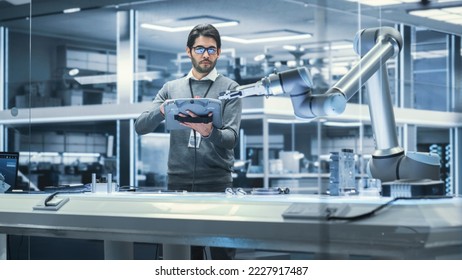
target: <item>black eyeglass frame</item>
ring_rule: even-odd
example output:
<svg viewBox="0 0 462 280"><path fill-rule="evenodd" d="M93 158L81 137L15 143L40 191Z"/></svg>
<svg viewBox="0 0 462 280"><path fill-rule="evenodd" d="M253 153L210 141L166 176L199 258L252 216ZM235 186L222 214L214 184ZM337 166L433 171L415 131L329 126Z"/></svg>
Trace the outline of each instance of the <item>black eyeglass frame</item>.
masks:
<svg viewBox="0 0 462 280"><path fill-rule="evenodd" d="M204 53L206 50L209 55L214 55L218 53L218 49L215 47L209 47L199 46L191 47L191 49L193 49L196 54L204 54Z"/></svg>

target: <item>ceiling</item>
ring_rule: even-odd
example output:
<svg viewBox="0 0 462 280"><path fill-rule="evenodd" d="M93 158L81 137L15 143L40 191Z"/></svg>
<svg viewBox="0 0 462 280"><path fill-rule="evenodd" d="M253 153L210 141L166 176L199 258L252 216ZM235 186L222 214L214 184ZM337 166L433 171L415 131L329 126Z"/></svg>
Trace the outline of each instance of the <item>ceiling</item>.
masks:
<svg viewBox="0 0 462 280"><path fill-rule="evenodd" d="M236 26L219 28L221 35L247 38L259 38L274 32L289 34L298 33L309 33L314 36L308 39L252 44L245 44L223 41L222 48L232 50L236 56L251 60L257 54L266 53L286 59L294 56L281 47L288 44L302 47L312 50L303 55L310 58L324 55L319 43L334 42L351 44L358 29L402 23L454 34L462 35L462 26L430 20L408 15L406 11L410 9L421 9L427 7L435 7L449 4L432 2L426 6L418 3L379 7L361 5L344 0L205 0L200 1L180 0L125 1L109 0L69 0L65 1L33 0L31 5L27 4L14 5L13 2L23 2L28 0L0 1L0 26L5 26L13 30L21 30L25 32L31 29L33 34L42 34L57 37L78 39L85 41L116 44L117 11L133 9L137 12L138 23L151 23L176 26L183 22L189 24L204 22L214 22L216 18L235 20L240 23ZM188 31L172 33L139 28L139 47L173 53L180 53L184 52ZM80 6L80 12L63 15L62 10ZM450 5L462 5L462 1L450 2ZM353 54L351 48L344 51Z"/></svg>

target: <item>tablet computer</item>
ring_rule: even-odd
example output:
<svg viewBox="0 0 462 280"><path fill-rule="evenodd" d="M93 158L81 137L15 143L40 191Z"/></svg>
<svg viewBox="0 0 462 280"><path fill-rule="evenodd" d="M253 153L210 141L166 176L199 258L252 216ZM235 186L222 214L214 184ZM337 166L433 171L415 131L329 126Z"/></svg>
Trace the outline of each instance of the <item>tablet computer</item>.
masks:
<svg viewBox="0 0 462 280"><path fill-rule="evenodd" d="M182 122L198 122L207 123L212 122L214 127L218 128L222 128L221 104L220 100L208 98L183 98L179 99L168 100L164 107L165 117L165 125L167 130L190 129L180 124ZM191 111L200 117L195 118L190 117L187 111ZM180 113L188 117L180 117ZM212 113L211 117L208 115Z"/></svg>

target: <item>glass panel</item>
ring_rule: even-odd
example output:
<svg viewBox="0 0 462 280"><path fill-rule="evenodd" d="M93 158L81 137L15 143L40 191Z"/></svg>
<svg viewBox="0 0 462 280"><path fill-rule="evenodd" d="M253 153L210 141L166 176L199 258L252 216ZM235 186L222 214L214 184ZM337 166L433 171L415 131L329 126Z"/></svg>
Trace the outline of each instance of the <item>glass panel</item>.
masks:
<svg viewBox="0 0 462 280"><path fill-rule="evenodd" d="M301 66L307 67L311 74L314 82L313 91L320 94L324 93L348 71L359 59L353 48L353 42L360 21L360 27L377 27L377 11L368 16L354 4L338 2L339 6L334 6L319 2L315 5L306 5L301 1L275 1L270 9L264 0L248 2L237 2L227 6L226 17L205 17L195 3L188 1L181 1L182 9L176 10L172 15L172 7L162 2L144 2L131 6L137 11L138 41L138 56L146 61L146 68L137 71L158 71L161 75L149 80L138 80L138 102L150 102L165 82L186 75L191 68L191 62L185 51L187 35L193 25L206 22L219 22L236 20L247 17L253 17L256 10L267 18L280 19L270 25L260 24L250 25L244 21L238 24L247 26L245 31L240 31L234 26L218 28L222 36L222 53L217 66L219 73L234 79L241 85L252 83L273 72L286 70ZM271 124L269 136L263 135L261 124L254 124L255 120L243 120L242 125L246 138L245 160L250 160L250 171L263 174L263 156L262 137L270 137L270 142L283 135L271 135L273 131L284 130L292 126ZM291 141L297 145L294 149L301 149L305 159L305 171L319 170L319 153L314 155L309 141L303 145L297 135L306 135L302 131L316 131L316 124L296 124L297 134ZM285 150L290 146L285 137L283 142L279 143L283 147L274 147L272 142L268 151L270 160L277 159L280 150ZM222 14L223 7L216 2L208 7L210 14ZM365 103L365 98L362 93L352 96L351 103ZM302 39L278 39L274 37L290 35L309 35ZM389 60L389 76L394 77L394 60ZM139 156L145 155L145 147L139 147ZM179 32L173 32L184 26L188 26ZM254 127L259 127L258 133L254 133ZM145 169L144 163L137 171ZM155 132L163 132L161 126ZM140 138L137 143L145 143ZM287 114L291 114L289 107Z"/></svg>
<svg viewBox="0 0 462 280"><path fill-rule="evenodd" d="M170 141L169 134L165 133L153 133L141 136L140 135L138 144L139 150L139 156L137 164L137 185L139 189L145 191L162 190L166 190L167 186L167 165L168 153L170 145Z"/></svg>
<svg viewBox="0 0 462 280"><path fill-rule="evenodd" d="M317 140L321 137L318 133L318 122L306 123L298 123L293 120L288 120L273 118L269 120L269 159L270 187L275 188L289 188L291 193L319 193L318 183L320 178L327 178L328 168L325 161L322 160L322 152L318 150Z"/></svg>
<svg viewBox="0 0 462 280"><path fill-rule="evenodd" d="M217 67L218 71L243 85L255 82L268 74L305 66L312 76L314 94L323 94L359 61L353 49L353 42L358 30L371 27L394 26L401 22L412 28L411 52L413 59L411 70L413 77L409 88L413 89L410 108L447 112L461 97L450 97L448 63L448 34L460 34L459 24L438 25L439 33L424 24L402 11L423 7L418 3L378 7L346 1L316 1L294 0L269 1L265 0L241 1L218 0L197 2L187 0L167 1L162 0L121 2L122 1L82 1L80 11L73 13L63 12L70 1L36 1L16 6L7 1L0 1L0 21L2 36L2 56L0 76L3 100L0 121L3 150L20 152L20 181L16 188L24 190L45 190L49 187L89 182L92 172L100 178L111 172L115 181L130 177L138 187L151 190L165 189L169 136L162 124L151 135L132 136L133 119L146 108L166 82L186 75L191 68L191 61L185 52L186 38L191 27L199 23L227 24L218 28L222 36L222 52ZM308 123L300 123L295 120L291 106L277 105L278 113L271 112L261 97L255 97L259 101L245 108L240 142L235 151L235 187L289 187L299 193L325 193L328 188L329 154L346 147L357 153L356 166L359 178L366 175L366 163L375 148L369 118L363 115L364 106L346 116L318 119ZM460 143L449 144L449 128L429 128L422 125L417 131L416 151L438 153L442 160L441 178L447 183L447 194L454 191L449 178L455 167L448 165L455 159L448 159L449 150L461 147ZM400 73L398 57L387 62L392 104L400 104L396 91ZM363 88L349 100L350 105L362 105L368 102L368 89ZM19 253L11 258L32 258L29 238L26 246L10 251ZM133 11L135 16L123 25L117 15L125 11ZM129 62L130 77L121 76L121 61ZM115 106L132 88L134 93L134 100L124 99L122 106ZM122 52L119 43L129 41L135 48ZM400 122L413 120L407 110ZM119 27L130 29L128 34L117 33ZM439 127L446 126L441 119L434 120Z"/></svg>
<svg viewBox="0 0 462 280"><path fill-rule="evenodd" d="M52 10L47 14L34 17L32 23L27 19L21 19L9 21L5 24L9 29L9 85L8 89L10 96L8 103L9 107L26 108L72 106L76 106L96 104L111 104L116 103L116 47L114 43L115 35L115 13L108 10L89 10L76 13L64 13L60 10ZM105 32L101 34L91 33L91 26L99 24L105 27ZM37 3L32 9L38 13L43 9L50 9L43 4ZM31 46L31 57L24 56L24 52ZM24 69L28 69L30 64L30 74Z"/></svg>
<svg viewBox="0 0 462 280"><path fill-rule="evenodd" d="M54 187L91 183L91 174L95 172L98 180L110 173L114 174L113 178L117 181L117 175L115 152L117 143L115 122L101 122L96 125L92 123L83 123L43 125L19 125L8 127L8 142L12 144L11 149L20 152L19 170L21 178L16 189L42 191L47 190L52 191Z"/></svg>
<svg viewBox="0 0 462 280"><path fill-rule="evenodd" d="M233 181L235 187L260 188L264 186L263 173L264 175L263 146L263 120L259 118L260 119L248 119L241 122L241 130L239 142L239 146L236 149L235 156L239 160L235 166L236 176Z"/></svg>
<svg viewBox="0 0 462 280"><path fill-rule="evenodd" d="M116 48L114 43L115 33L115 13L107 10L88 10L77 13L64 13L57 7L51 7L37 2L30 11L37 16L11 20L5 23L9 30L8 37L8 63L7 87L8 97L5 107L17 109L21 116L30 108L75 106L116 103ZM98 173L108 170L116 175L114 145L116 137L115 123L70 124L67 120L68 114L66 110L56 110L56 115L63 122L54 125L40 124L11 126L7 131L10 148L15 151L19 151L21 155L21 171L33 188L42 190L46 187L75 183L88 183L88 177L83 173L92 170ZM105 35L90 33L92 24L100 24L106 26ZM54 122L52 115L48 120Z"/></svg>
<svg viewBox="0 0 462 280"><path fill-rule="evenodd" d="M439 111L448 111L448 96L449 92L448 85L448 69L447 59L448 57L447 34L442 33L426 29L415 28L415 33L412 51L413 61L414 85L414 92L415 100L414 108Z"/></svg>
<svg viewBox="0 0 462 280"><path fill-rule="evenodd" d="M0 23L0 93L1 113L5 113L7 117L2 117L0 125L0 151L18 152L17 142L12 141L19 133L13 126L5 125L2 121L8 118L13 118L25 112L19 112L15 107L15 90L30 89L31 57L31 41L29 36L30 32L29 25L25 26L19 42L14 49L10 44L11 40L18 39L12 35L8 26L18 18L30 18L30 13L31 5L27 2L16 5L11 1L0 1L1 18ZM26 236L10 234L6 235L3 231L0 235L0 250L4 250L0 255L9 259L31 259L31 254L30 237ZM27 180L27 175L23 177L20 171L16 185L6 191L9 192L19 188L29 189L29 184ZM12 52L19 55L17 61L13 60L8 55ZM16 175L4 172L2 165L1 177ZM27 120L21 125L26 128L30 126ZM26 138L30 135L27 130L23 133ZM13 79L9 79L13 73L18 73ZM18 160L23 160L21 154ZM10 178L3 178L8 182ZM29 22L24 19L23 22Z"/></svg>

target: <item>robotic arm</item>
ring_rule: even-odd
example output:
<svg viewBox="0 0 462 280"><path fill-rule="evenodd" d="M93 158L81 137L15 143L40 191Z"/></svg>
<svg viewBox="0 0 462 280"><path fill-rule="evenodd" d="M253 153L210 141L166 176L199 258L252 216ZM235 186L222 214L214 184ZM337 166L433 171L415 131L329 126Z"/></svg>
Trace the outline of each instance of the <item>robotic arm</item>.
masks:
<svg viewBox="0 0 462 280"><path fill-rule="evenodd" d="M391 27L383 27L361 30L355 35L354 50L361 56L361 60L331 88L323 94L312 94L313 85L310 74L306 68L302 67L272 74L253 84L239 86L234 90L223 93L219 99L241 98L249 96L261 95L268 96L284 94L290 94L295 116L300 119L311 120L318 117L339 115L344 112L348 100L367 82L369 97L369 108L376 148L368 165L368 171L371 177L379 179L385 182L403 179L414 180L426 179L439 180L439 156L431 154L413 153L404 154L404 150L398 144L393 107L389 90L386 61L398 54L402 47L403 42L400 33Z"/></svg>

